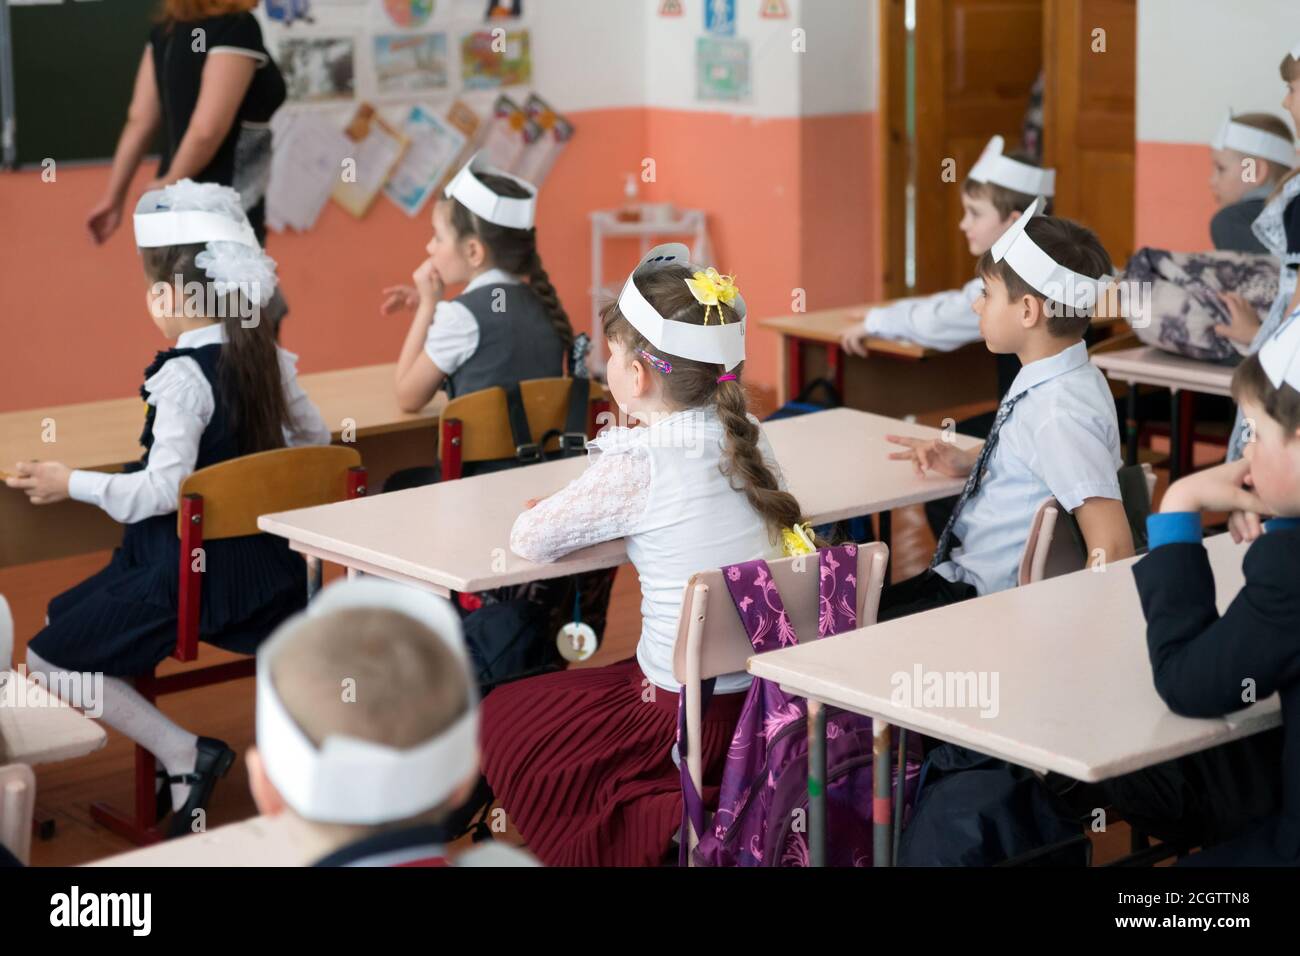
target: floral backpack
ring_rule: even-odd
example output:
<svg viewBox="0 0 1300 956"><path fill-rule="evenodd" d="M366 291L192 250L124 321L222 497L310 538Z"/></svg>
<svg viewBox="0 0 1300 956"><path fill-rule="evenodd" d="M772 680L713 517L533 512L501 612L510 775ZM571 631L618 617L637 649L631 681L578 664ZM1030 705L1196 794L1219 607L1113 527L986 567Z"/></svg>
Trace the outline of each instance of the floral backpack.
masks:
<svg viewBox="0 0 1300 956"><path fill-rule="evenodd" d="M724 768L717 811L706 833L704 806L687 772L684 693L679 713L678 743L684 799L681 862L685 862L688 826L701 838L693 856L696 866L805 866L810 864L806 825L808 794L808 751L806 700L783 692L777 684L756 677L747 692ZM873 739L871 718L827 707L826 827L828 865L867 866L872 863L873 775ZM799 644L765 560L724 567L727 587L756 653ZM857 628L857 545L850 544L818 551L819 591L818 638ZM909 754L906 768L904 805L911 807L921 762ZM712 679L703 688L705 705L713 689Z"/></svg>

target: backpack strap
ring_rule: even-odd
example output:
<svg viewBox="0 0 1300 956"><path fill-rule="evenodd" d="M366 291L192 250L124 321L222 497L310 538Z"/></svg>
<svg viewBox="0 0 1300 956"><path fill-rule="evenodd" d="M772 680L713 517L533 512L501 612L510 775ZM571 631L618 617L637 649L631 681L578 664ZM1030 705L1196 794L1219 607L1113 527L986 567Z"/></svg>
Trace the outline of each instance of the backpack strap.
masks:
<svg viewBox="0 0 1300 956"><path fill-rule="evenodd" d="M586 378L572 378L570 386L565 425L563 430L551 429L544 434L539 443L542 454L552 438L557 438L559 443L558 458L566 458L585 453L587 440L587 425L590 389L590 380Z"/></svg>
<svg viewBox="0 0 1300 956"><path fill-rule="evenodd" d="M519 462L526 464L542 461L541 445L533 442L519 383L513 382L504 386L509 424L516 449L516 457Z"/></svg>
<svg viewBox="0 0 1300 956"><path fill-rule="evenodd" d="M858 625L857 608L857 588L858 546L852 542L844 545L819 550L819 596L818 637L824 637L855 629Z"/></svg>

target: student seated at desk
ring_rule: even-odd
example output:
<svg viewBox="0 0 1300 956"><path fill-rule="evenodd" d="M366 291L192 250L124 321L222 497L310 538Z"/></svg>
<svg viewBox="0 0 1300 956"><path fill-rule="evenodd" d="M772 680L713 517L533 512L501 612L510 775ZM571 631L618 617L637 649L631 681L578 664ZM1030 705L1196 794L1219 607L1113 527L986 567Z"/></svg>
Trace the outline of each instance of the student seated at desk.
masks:
<svg viewBox="0 0 1300 956"><path fill-rule="evenodd" d="M298 616L285 623L258 653L257 744L248 754L250 787L261 814L286 817L294 839L319 866L437 867L442 866L533 866L532 856L493 842L455 855L449 851L442 820L465 801L479 777L477 688L470 672L459 616L446 599L392 582L369 578L331 584Z"/></svg>
<svg viewBox="0 0 1300 956"><path fill-rule="evenodd" d="M969 479L938 542L930 570L884 589L879 614L881 621L1016 586L1019 562L1037 505L1051 495L1076 517L1090 553L1112 561L1134 554L1132 537L1121 498L1117 472L1122 462L1114 401L1102 373L1090 363L1083 339L1112 265L1094 232L1067 220L1036 216L1037 200L979 261L978 273L984 289L975 304L983 337L992 352L1015 354L1024 364L999 408L984 447L965 452L952 442L890 436L890 441L908 448L889 457L912 462L920 475L929 471Z"/></svg>
<svg viewBox="0 0 1300 956"><path fill-rule="evenodd" d="M19 462L8 486L24 489L35 505L71 498L95 505L127 526L107 568L50 601L47 624L28 644L28 670L43 673L53 688L64 684L49 678L56 672L103 673L103 720L151 752L165 769L161 804L175 808L170 834L188 833L196 811L205 807L217 779L228 770L236 755L223 741L194 734L174 723L133 687L132 677L150 672L173 651L177 637L179 545L176 511L180 486L194 471L240 456L293 445L329 444L330 432L296 378L296 356L276 347L271 326L259 318L276 286L275 263L262 253L235 191L228 187L185 180L142 196L135 213L136 238L149 282L148 305L155 325L177 346L159 353L145 373L144 458L121 475L69 469L59 462ZM282 539L258 535L206 542L200 639L237 652L250 654L275 626L303 605L306 586L305 562Z"/></svg>
<svg viewBox="0 0 1300 956"><path fill-rule="evenodd" d="M1187 772L1188 802L1176 808L1195 810L1197 798L1206 791L1216 794L1215 805L1199 808L1214 832L1232 838L1185 861L1201 865L1300 865L1300 323L1293 323L1237 369L1232 391L1254 428L1242 460L1186 477L1167 491L1158 514L1149 517L1151 552L1133 568L1148 626L1147 633L1155 687L1172 711L1188 717L1223 717L1280 692L1285 740L1282 751L1280 811L1270 798L1277 794L1277 741L1270 731L1214 750L1256 759L1208 764L1214 757L1189 762L1201 767L1218 766L1222 779L1208 779L1205 770ZM1236 511L1250 516L1245 537L1253 541L1244 558L1244 586L1221 617L1216 610L1214 579L1201 541L1201 511ZM1166 777L1155 793L1157 806L1182 793ZM1261 526L1260 515L1276 516ZM1131 800L1132 786L1121 792Z"/></svg>
<svg viewBox="0 0 1300 956"><path fill-rule="evenodd" d="M1251 229L1263 209L1269 196L1297 163L1294 137L1286 123L1279 117L1266 113L1252 113L1227 117L1211 145L1212 170L1209 187L1219 208L1209 224L1214 249L1263 254L1267 249Z"/></svg>

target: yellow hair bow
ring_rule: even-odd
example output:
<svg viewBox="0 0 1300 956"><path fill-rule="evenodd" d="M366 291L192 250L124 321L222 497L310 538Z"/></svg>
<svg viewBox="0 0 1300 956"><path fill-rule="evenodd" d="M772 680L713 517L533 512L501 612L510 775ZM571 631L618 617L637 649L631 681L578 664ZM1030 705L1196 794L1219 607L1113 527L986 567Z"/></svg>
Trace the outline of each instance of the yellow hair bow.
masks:
<svg viewBox="0 0 1300 956"><path fill-rule="evenodd" d="M791 528L782 529L782 546L784 556L789 557L812 554L816 552L811 523L809 522L801 525L797 524Z"/></svg>
<svg viewBox="0 0 1300 956"><path fill-rule="evenodd" d="M715 268L711 267L704 271L694 273L693 278L685 280L698 302L707 306L703 325L707 325L713 308L718 308L719 323L723 322L721 303L733 307L738 293L733 276L721 275Z"/></svg>

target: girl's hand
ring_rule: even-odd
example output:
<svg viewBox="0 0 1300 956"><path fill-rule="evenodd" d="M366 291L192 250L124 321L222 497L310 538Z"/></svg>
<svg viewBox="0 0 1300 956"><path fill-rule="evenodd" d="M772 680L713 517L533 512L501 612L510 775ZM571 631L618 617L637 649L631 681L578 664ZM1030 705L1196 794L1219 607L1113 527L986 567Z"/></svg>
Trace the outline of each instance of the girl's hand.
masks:
<svg viewBox="0 0 1300 956"><path fill-rule="evenodd" d="M431 258L424 261L413 273L413 279L421 304L431 304L441 300L445 286L435 267Z"/></svg>
<svg viewBox="0 0 1300 956"><path fill-rule="evenodd" d="M952 478L963 478L969 475L975 460L967 453L958 448L955 443L941 439L928 440L903 436L887 435L886 439L893 444L905 446L908 450L889 454L891 460L911 461L918 476L923 477L930 471Z"/></svg>
<svg viewBox="0 0 1300 956"><path fill-rule="evenodd" d="M122 202L116 202L110 198L104 198L91 211L86 220L86 224L90 237L95 244L104 244L120 226L122 215Z"/></svg>
<svg viewBox="0 0 1300 956"><path fill-rule="evenodd" d="M868 334L863 324L858 324L847 330L841 335L840 346L846 353L862 357L867 357L868 353L867 343Z"/></svg>
<svg viewBox="0 0 1300 956"><path fill-rule="evenodd" d="M382 293L384 298L380 308L381 315L391 315L399 311L413 311L420 303L420 294L414 286L400 285L385 288Z"/></svg>
<svg viewBox="0 0 1300 956"><path fill-rule="evenodd" d="M26 493L32 503L39 505L57 502L67 498L71 469L59 462L36 462L20 462L15 465L15 475L6 478L5 483L8 487L20 489Z"/></svg>
<svg viewBox="0 0 1300 956"><path fill-rule="evenodd" d="M1230 323L1226 325L1216 323L1211 326L1214 333L1242 345L1249 346L1257 335L1262 324L1254 307L1243 297L1237 293L1228 292L1220 294L1220 299L1228 309L1231 317Z"/></svg>
<svg viewBox="0 0 1300 956"><path fill-rule="evenodd" d="M524 506L524 510L531 510L550 496L542 496L544 497L532 498L525 501Z"/></svg>
<svg viewBox="0 0 1300 956"><path fill-rule="evenodd" d="M1249 462L1243 459L1198 472L1176 482L1167 490L1161 504L1160 512L1199 512L1204 511L1240 512L1257 517L1267 513L1265 506L1253 489ZM1239 533L1251 530L1253 523L1243 516L1237 522Z"/></svg>

